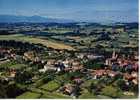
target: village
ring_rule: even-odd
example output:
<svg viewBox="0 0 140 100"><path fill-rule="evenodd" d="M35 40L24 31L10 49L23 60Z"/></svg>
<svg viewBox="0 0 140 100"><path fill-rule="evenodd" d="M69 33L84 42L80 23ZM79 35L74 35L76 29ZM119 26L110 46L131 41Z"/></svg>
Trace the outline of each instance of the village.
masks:
<svg viewBox="0 0 140 100"><path fill-rule="evenodd" d="M47 91L48 93L55 92L63 97L74 98L91 97L103 95L114 98L117 98L123 96L135 96L138 91L138 55L136 51L132 56L128 55L122 54L113 50L112 54L108 57L94 53L78 52L71 52L63 50L55 50L51 49L46 52L47 58L44 58L44 55L41 55L34 51L21 52L12 48L0 48L0 70L1 68L0 77L1 82L8 82L8 84L12 82L24 85L24 91L28 91L24 93L20 97L28 92L30 94L35 91L35 93L40 95L39 97L43 98L47 98L43 91ZM106 88L111 88L112 92L107 92ZM32 90L33 88L40 89L41 93L36 90Z"/></svg>

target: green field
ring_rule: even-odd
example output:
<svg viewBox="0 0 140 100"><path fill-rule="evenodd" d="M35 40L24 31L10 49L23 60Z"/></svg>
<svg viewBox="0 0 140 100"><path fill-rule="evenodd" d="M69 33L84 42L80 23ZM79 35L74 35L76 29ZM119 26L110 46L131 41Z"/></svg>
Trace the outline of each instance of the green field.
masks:
<svg viewBox="0 0 140 100"><path fill-rule="evenodd" d="M21 95L15 98L18 99L36 99L40 97L41 95L41 94L30 92L26 92Z"/></svg>
<svg viewBox="0 0 140 100"><path fill-rule="evenodd" d="M51 93L47 92L45 93L41 96L42 100L43 98L48 99L70 99L72 97L59 93L55 92Z"/></svg>
<svg viewBox="0 0 140 100"><path fill-rule="evenodd" d="M49 91L53 91L59 88L60 86L60 84L55 82L56 81L51 81L46 84L40 87L42 89Z"/></svg>
<svg viewBox="0 0 140 100"><path fill-rule="evenodd" d="M52 33L63 34L69 32L73 32L73 30L64 28L61 28L57 29L51 29L43 31L44 32Z"/></svg>
<svg viewBox="0 0 140 100"><path fill-rule="evenodd" d="M0 67L3 67L12 68L18 69L28 66L24 64L20 64L15 61L10 61L0 64Z"/></svg>
<svg viewBox="0 0 140 100"><path fill-rule="evenodd" d="M16 97L18 99L40 99L38 98L45 99L66 99L71 98L71 97L61 93L55 92L50 92L43 89L33 88L31 88L30 91L28 91L22 94L21 95Z"/></svg>

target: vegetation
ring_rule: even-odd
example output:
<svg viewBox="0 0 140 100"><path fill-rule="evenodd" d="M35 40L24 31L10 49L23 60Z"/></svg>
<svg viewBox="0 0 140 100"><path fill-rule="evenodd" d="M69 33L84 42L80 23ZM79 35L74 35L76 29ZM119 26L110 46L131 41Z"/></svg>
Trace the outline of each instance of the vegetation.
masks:
<svg viewBox="0 0 140 100"><path fill-rule="evenodd" d="M53 91L59 88L60 86L60 84L54 81L51 81L46 84L40 87L39 88L49 91Z"/></svg>
<svg viewBox="0 0 140 100"><path fill-rule="evenodd" d="M84 63L84 66L89 69L103 69L104 68L104 64L102 62L98 62L93 60L89 60L88 62Z"/></svg>
<svg viewBox="0 0 140 100"><path fill-rule="evenodd" d="M0 37L0 98L7 98L30 99L38 99L42 98L47 99L55 99L59 98L65 99L70 98L87 99L91 99L95 98L99 99L122 98L137 98L139 93L138 88L139 84L138 83L138 31L137 27L129 28L133 26L125 24L124 22L122 26L116 25L104 25L89 23L88 24L80 23L85 25L77 25L77 23L65 24L61 24L55 23L50 25L42 24L33 23L28 25L27 26L31 25L31 29L29 32L33 30L34 27L44 27L35 32L36 34L27 34L28 32L26 29L20 30L22 34L8 34L10 24L8 24L7 29L7 35L2 34ZM26 24L19 23L22 25L12 24L15 28L27 27Z"/></svg>
<svg viewBox="0 0 140 100"><path fill-rule="evenodd" d="M120 97L121 93L121 91L117 88L111 86L107 86L101 90L101 94L105 95L106 96L113 97L111 98L116 98Z"/></svg>
<svg viewBox="0 0 140 100"><path fill-rule="evenodd" d="M21 95L16 97L16 99L36 99L40 97L41 95L37 93L30 92L26 92Z"/></svg>

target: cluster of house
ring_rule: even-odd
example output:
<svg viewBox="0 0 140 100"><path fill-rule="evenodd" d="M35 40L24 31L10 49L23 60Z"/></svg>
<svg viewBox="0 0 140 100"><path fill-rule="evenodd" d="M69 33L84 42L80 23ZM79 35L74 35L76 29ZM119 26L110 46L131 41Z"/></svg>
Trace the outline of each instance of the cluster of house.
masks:
<svg viewBox="0 0 140 100"><path fill-rule="evenodd" d="M130 73L132 74L127 73L123 73L114 71L107 69L102 69L98 70L91 70L91 72L90 72L92 76L92 79L99 79L103 76L108 76L112 78L118 75L122 75L124 80L128 83L126 84L129 84L128 81L130 82L130 80L133 84L138 85L138 72L133 71L133 72Z"/></svg>
<svg viewBox="0 0 140 100"><path fill-rule="evenodd" d="M89 72L94 80L95 79L101 78L101 77L106 75L112 77L112 78L118 75L119 74L121 74L123 76L124 80L133 82L136 86L138 83L138 58L139 57L135 56L135 61L130 60L121 58L117 55L115 51L114 51L111 58L107 58L105 61L105 65L109 67L107 69L91 70ZM88 54L81 53L77 54L77 59L67 58L65 60L61 60L51 59L47 60L47 62L44 66L44 68L40 69L39 68L39 72L46 72L48 70L53 70L58 72L64 70L66 72L82 71L84 68L84 67L78 59L84 59L86 56L86 58L91 60L96 59L104 59L104 56L89 54ZM121 67L125 69L125 72L118 71L116 70L120 67ZM130 74L129 72L130 69ZM78 80L79 82L79 79Z"/></svg>
<svg viewBox="0 0 140 100"><path fill-rule="evenodd" d="M114 74L115 76L116 74L116 73L119 69L123 69L124 72L122 74L125 80L130 82L130 81L134 83L136 85L138 85L138 66L139 68L138 60L138 56L134 56L133 59L127 59L122 57L118 57L118 56L115 52L115 50L112 55L112 58L110 58L106 59L106 60L105 64L110 67L112 71ZM99 73L100 76L101 74L102 73L106 72L106 70L99 71L95 70Z"/></svg>
<svg viewBox="0 0 140 100"><path fill-rule="evenodd" d="M96 54L88 53L77 53L79 54L74 54L76 55L78 59L84 59L84 58L89 60L100 59L104 59L104 57L105 56Z"/></svg>
<svg viewBox="0 0 140 100"><path fill-rule="evenodd" d="M51 55L59 53L60 54L66 53L64 54L68 56L68 57L65 57L67 58L56 60L58 59L51 59L43 60L39 57L32 51L28 51L30 52L25 52L23 58L23 59L27 61L28 60L32 61L33 62L40 62L45 66L41 69L39 69L39 72L46 72L47 70L51 70L59 72L60 71L65 70L66 72L69 71L69 72L74 71L72 72L83 69L84 67L81 63L80 59L81 59L85 61L89 60L98 59L103 59L104 57L105 56L95 54L79 53L75 53L76 57L77 58L73 58L69 57L69 54L69 53L61 51L57 52L59 51L48 52L49 56L53 56Z"/></svg>
<svg viewBox="0 0 140 100"><path fill-rule="evenodd" d="M89 71L85 71L85 75L89 74L91 78L94 79L99 79L103 77L104 76L108 76L112 78L113 78L116 76L121 74L126 82L127 85L131 84L128 82L131 82L136 85L138 85L138 56L134 56L133 59L127 59L123 57L120 57L115 51L112 53L112 57L108 58L103 57L105 56L95 54L83 53L76 53L76 58L67 57L64 59L58 59L60 60L54 59L49 59L45 61L38 57L35 52L31 51L27 51L29 52L25 52L22 58L27 61L29 60L35 62L40 62L44 65L42 69L39 69L39 72L43 73L49 70L52 70L58 72L62 71L69 72L81 71L84 75L84 69L85 69L82 63L81 64L81 60L85 61L88 60L102 59L105 60L105 65L108 67L104 69L99 69L95 70L91 69L86 69ZM75 95L74 92L76 88L75 88L76 86L74 85L79 84L79 85L83 82L81 78L79 77L75 77L72 79L75 84L70 84L72 83L66 84L59 90L63 90L63 93L73 96ZM16 58L17 60L17 55L10 50L0 49L0 53L2 54L6 54L11 55L8 57ZM16 70L14 69L9 69L8 77L5 77L9 80L10 79L14 79L14 78L16 75ZM126 71L122 72L118 70L120 68L124 68L125 70ZM64 52L60 51L62 52L58 52L63 54ZM49 55L51 55L50 52ZM58 53L57 51L56 53Z"/></svg>
<svg viewBox="0 0 140 100"><path fill-rule="evenodd" d="M110 58L106 59L106 60L105 64L112 67L112 70L118 70L116 69L121 68L127 71L131 71L129 72L134 71L138 71L139 64L138 63L138 56L134 56L133 59L129 58L125 59L127 58L122 57L118 57L116 53L115 55L115 51L112 56L112 58Z"/></svg>
<svg viewBox="0 0 140 100"><path fill-rule="evenodd" d="M127 59L123 57L118 57L118 54L114 53L116 52L114 51L111 58L107 58L105 62L105 65L113 67L111 68L115 70L116 69L118 68L116 67L120 67L132 70L138 71L138 56L134 56L134 58L132 59Z"/></svg>
<svg viewBox="0 0 140 100"><path fill-rule="evenodd" d="M11 55L12 51L12 49L2 48L0 48L0 58L4 57L7 58Z"/></svg>
<svg viewBox="0 0 140 100"><path fill-rule="evenodd" d="M16 51L14 49L0 48L0 62L11 59L18 60L22 57L21 56L16 54Z"/></svg>
<svg viewBox="0 0 140 100"><path fill-rule="evenodd" d="M81 65L80 62L73 59L58 60L53 59L49 59L48 61L47 59L47 62L44 66L44 68L39 70L41 72L46 72L48 70L53 70L58 72L63 70L67 71L71 72L69 71L74 71L81 70L83 67L82 63Z"/></svg>
<svg viewBox="0 0 140 100"><path fill-rule="evenodd" d="M29 52L25 52L23 56L23 59L26 61L31 60L29 61L38 62L40 61L40 59L36 54L36 53L32 51L27 51Z"/></svg>

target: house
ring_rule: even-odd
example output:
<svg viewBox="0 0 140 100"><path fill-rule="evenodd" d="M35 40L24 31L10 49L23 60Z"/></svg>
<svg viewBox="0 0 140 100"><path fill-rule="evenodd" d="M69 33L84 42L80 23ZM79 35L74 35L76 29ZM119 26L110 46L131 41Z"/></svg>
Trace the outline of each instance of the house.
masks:
<svg viewBox="0 0 140 100"><path fill-rule="evenodd" d="M23 58L23 59L28 60L34 61L35 57L35 53L32 51L28 51L30 52L25 52Z"/></svg>
<svg viewBox="0 0 140 100"><path fill-rule="evenodd" d="M66 67L64 70L67 72L71 72L72 71L72 67Z"/></svg>
<svg viewBox="0 0 140 100"><path fill-rule="evenodd" d="M115 77L118 73L113 71L109 71L108 74L108 76L113 77Z"/></svg>
<svg viewBox="0 0 140 100"><path fill-rule="evenodd" d="M105 70L101 69L102 70L92 70L91 74L95 80L96 79L102 77L102 76L107 74Z"/></svg>
<svg viewBox="0 0 140 100"><path fill-rule="evenodd" d="M50 70L57 71L57 67L54 67L56 66L46 64L45 66L44 64L44 68L39 70L39 72L47 72L45 71Z"/></svg>
<svg viewBox="0 0 140 100"><path fill-rule="evenodd" d="M130 80L130 81L134 79L134 77L133 77L129 74L128 73L124 73L124 75L123 75L125 80Z"/></svg>
<svg viewBox="0 0 140 100"><path fill-rule="evenodd" d="M110 60L109 58L105 60L105 65L111 66L112 65L111 58Z"/></svg>
<svg viewBox="0 0 140 100"><path fill-rule="evenodd" d="M47 70L51 70L59 72L60 71L64 70L65 68L64 64L60 62L56 62L56 60L50 59L52 60L48 60L47 62L48 63L44 65L44 68L39 70L39 72L46 72Z"/></svg>
<svg viewBox="0 0 140 100"><path fill-rule="evenodd" d="M90 54L89 55L88 53L87 58L91 60L94 59L94 55Z"/></svg>
<svg viewBox="0 0 140 100"><path fill-rule="evenodd" d="M10 49L0 48L0 53L11 53L12 50Z"/></svg>
<svg viewBox="0 0 140 100"><path fill-rule="evenodd" d="M70 66L70 63L67 58L66 60L62 62L66 68Z"/></svg>
<svg viewBox="0 0 140 100"><path fill-rule="evenodd" d="M10 69L9 74L10 76L8 77L14 78L16 75L16 70L14 69Z"/></svg>
<svg viewBox="0 0 140 100"><path fill-rule="evenodd" d="M131 76L135 78L138 78L138 72L133 71L132 73L131 71Z"/></svg>
<svg viewBox="0 0 140 100"><path fill-rule="evenodd" d="M34 60L34 62L40 62L42 60L38 57L35 57Z"/></svg>
<svg viewBox="0 0 140 100"><path fill-rule="evenodd" d="M50 58L47 62L47 65L55 65L56 61L57 60L51 59Z"/></svg>
<svg viewBox="0 0 140 100"><path fill-rule="evenodd" d="M46 63L46 60L41 60L41 63L44 64Z"/></svg>
<svg viewBox="0 0 140 100"><path fill-rule="evenodd" d="M64 89L64 91L63 91L65 94L72 95L74 91L74 86L71 84L67 84L63 87Z"/></svg>
<svg viewBox="0 0 140 100"><path fill-rule="evenodd" d="M83 59L85 55L83 53L79 53L81 54L77 55L77 58L82 59Z"/></svg>
<svg viewBox="0 0 140 100"><path fill-rule="evenodd" d="M77 61L73 61L75 62L72 62L72 66L79 66L80 64L81 63Z"/></svg>
<svg viewBox="0 0 140 100"><path fill-rule="evenodd" d="M136 71L138 71L139 66L138 62L135 62L133 66L133 69Z"/></svg>
<svg viewBox="0 0 140 100"><path fill-rule="evenodd" d="M133 96L136 95L132 92L129 92L127 91L122 94L129 96Z"/></svg>
<svg viewBox="0 0 140 100"><path fill-rule="evenodd" d="M72 71L77 71L83 69L83 65L79 65L75 66L72 66Z"/></svg>
<svg viewBox="0 0 140 100"><path fill-rule="evenodd" d="M81 84L83 82L81 78L80 77L76 77L72 80L77 84Z"/></svg>
<svg viewBox="0 0 140 100"><path fill-rule="evenodd" d="M116 54L115 49L112 53L112 57L111 58L107 58L105 61L105 65L112 66L113 63L116 62L117 58L118 58L118 54Z"/></svg>
<svg viewBox="0 0 140 100"><path fill-rule="evenodd" d="M87 56L86 54L87 58L91 60L96 59L103 59L105 57L103 55L93 54L87 54Z"/></svg>
<svg viewBox="0 0 140 100"><path fill-rule="evenodd" d="M65 67L63 63L59 62L57 63L59 64L55 64L55 66L57 69L57 71L61 71L65 69Z"/></svg>
<svg viewBox="0 0 140 100"><path fill-rule="evenodd" d="M134 79L131 81L136 85L138 85L139 81L138 83L138 78Z"/></svg>
<svg viewBox="0 0 140 100"><path fill-rule="evenodd" d="M102 69L98 70L92 70L91 75L93 76L93 80L94 79L100 78L107 75L111 77L115 77L118 73L114 71L110 70L107 70Z"/></svg>
<svg viewBox="0 0 140 100"><path fill-rule="evenodd" d="M111 67L113 68L110 68L114 71L117 71L119 68L120 67L118 63L113 63Z"/></svg>
<svg viewBox="0 0 140 100"><path fill-rule="evenodd" d="M16 72L12 72L11 74L10 72L10 77L14 78L16 74Z"/></svg>

